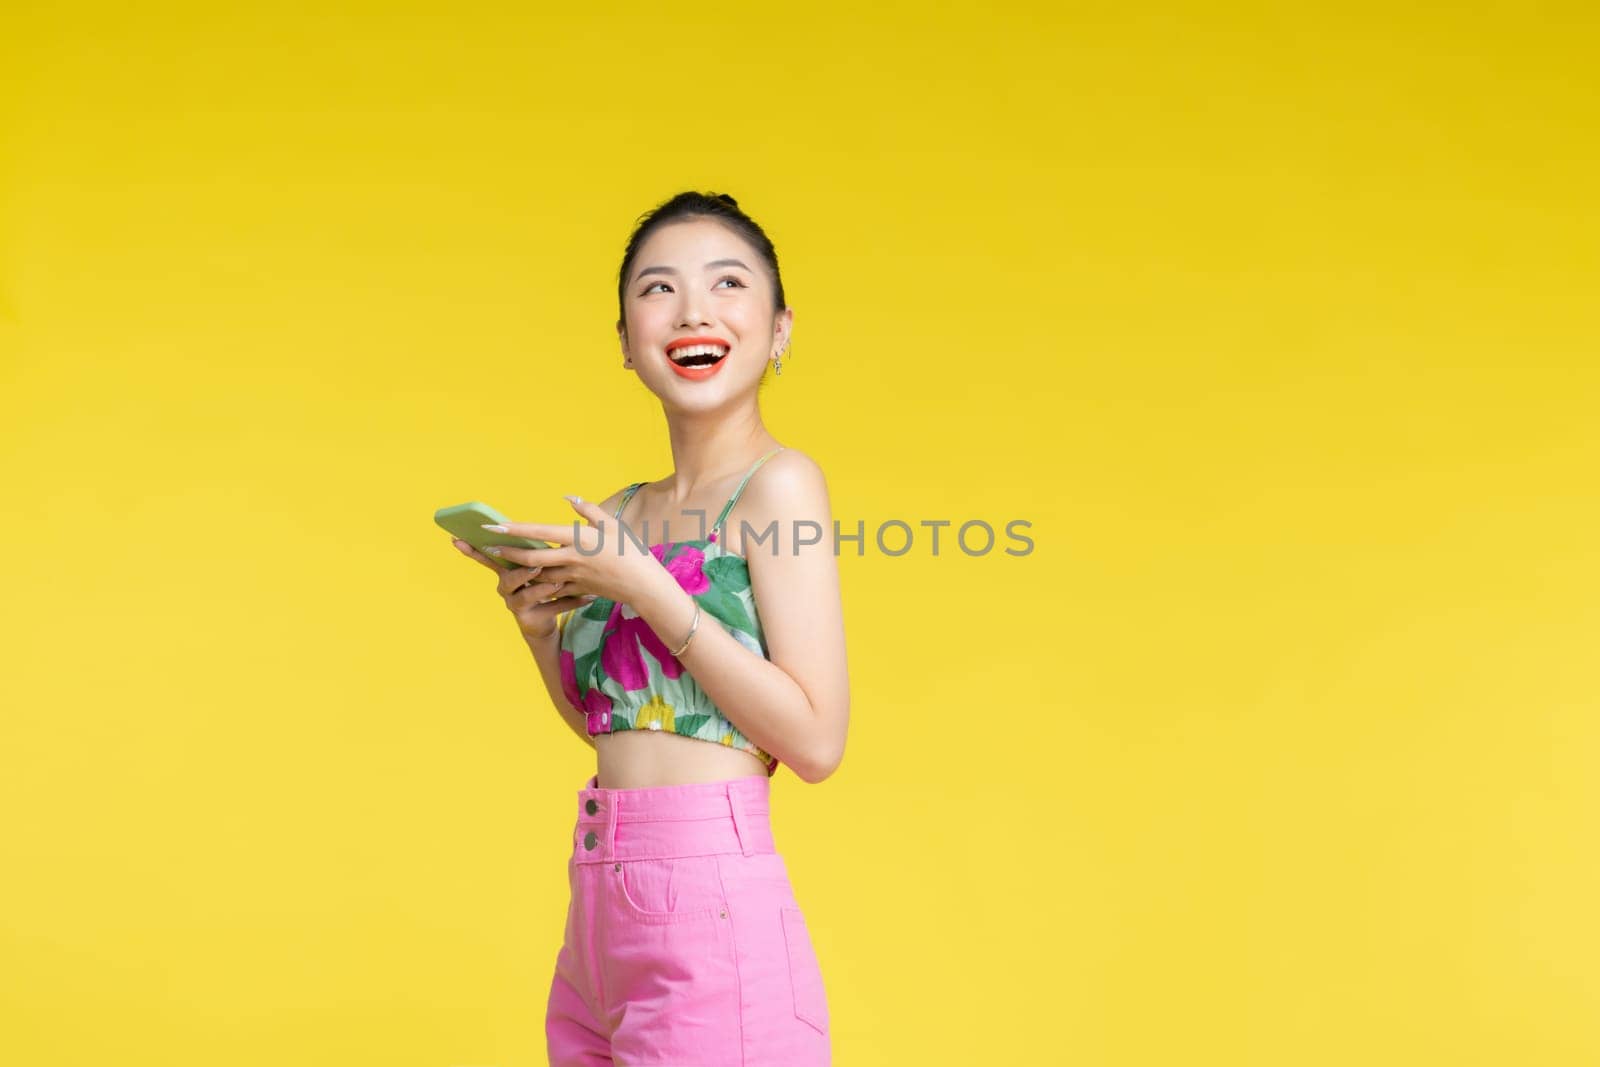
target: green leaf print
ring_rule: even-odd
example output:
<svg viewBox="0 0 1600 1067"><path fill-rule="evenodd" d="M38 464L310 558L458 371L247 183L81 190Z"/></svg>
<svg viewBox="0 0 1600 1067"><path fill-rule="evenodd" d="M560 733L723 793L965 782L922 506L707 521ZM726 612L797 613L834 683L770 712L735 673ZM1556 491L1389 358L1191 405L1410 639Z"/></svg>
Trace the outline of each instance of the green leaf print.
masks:
<svg viewBox="0 0 1600 1067"><path fill-rule="evenodd" d="M598 598L580 611L580 615L583 619L602 621L608 618L615 602L605 598Z"/></svg>
<svg viewBox="0 0 1600 1067"><path fill-rule="evenodd" d="M717 556L705 561L704 570L714 586L733 592L742 592L750 587L748 568L745 561L733 556Z"/></svg>
<svg viewBox="0 0 1600 1067"><path fill-rule="evenodd" d="M712 719L712 715L706 714L677 715L674 720L674 733L693 736L697 734L703 725Z"/></svg>
<svg viewBox="0 0 1600 1067"><path fill-rule="evenodd" d="M601 648L597 648L589 652L577 657L574 662L574 671L576 679L580 686L580 692L585 693L599 684L599 680L596 676L601 655Z"/></svg>
<svg viewBox="0 0 1600 1067"><path fill-rule="evenodd" d="M748 633L753 633L754 625L745 609L742 601L736 595L714 588L695 597L705 612L711 614L726 625L740 629Z"/></svg>

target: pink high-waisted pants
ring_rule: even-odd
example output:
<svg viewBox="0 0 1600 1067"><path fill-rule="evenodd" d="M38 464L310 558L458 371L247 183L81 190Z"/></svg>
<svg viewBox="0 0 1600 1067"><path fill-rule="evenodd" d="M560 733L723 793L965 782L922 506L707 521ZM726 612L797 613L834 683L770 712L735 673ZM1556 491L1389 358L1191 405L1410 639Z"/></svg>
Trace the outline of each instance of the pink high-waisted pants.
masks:
<svg viewBox="0 0 1600 1067"><path fill-rule="evenodd" d="M546 1010L547 1049L552 1067L593 1067L604 1064L674 1067L822 1067L831 1064L829 1013L819 964L783 858L777 853L769 818L769 777L752 776L711 783L631 789L600 788L595 774L578 793L578 814L568 869L571 898Z"/></svg>

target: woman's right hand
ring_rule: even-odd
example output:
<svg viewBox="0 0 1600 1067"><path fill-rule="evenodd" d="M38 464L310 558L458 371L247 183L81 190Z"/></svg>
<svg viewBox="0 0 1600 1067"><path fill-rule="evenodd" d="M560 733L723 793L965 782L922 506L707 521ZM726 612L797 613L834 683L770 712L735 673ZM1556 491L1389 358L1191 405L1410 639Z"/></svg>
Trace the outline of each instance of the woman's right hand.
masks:
<svg viewBox="0 0 1600 1067"><path fill-rule="evenodd" d="M593 600L594 596L568 596L549 599L560 590L560 583L540 583L535 581L542 567L521 567L507 568L474 549L463 540L453 539L452 544L460 551L497 574L497 591L516 620L525 640L532 641L546 639L555 633L557 615L582 607Z"/></svg>

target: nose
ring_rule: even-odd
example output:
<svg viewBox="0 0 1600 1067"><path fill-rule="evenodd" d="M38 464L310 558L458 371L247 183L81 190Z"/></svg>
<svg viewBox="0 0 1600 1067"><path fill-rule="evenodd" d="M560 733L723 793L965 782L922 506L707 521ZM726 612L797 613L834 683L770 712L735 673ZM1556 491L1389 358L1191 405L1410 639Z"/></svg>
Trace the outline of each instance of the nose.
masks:
<svg viewBox="0 0 1600 1067"><path fill-rule="evenodd" d="M706 324L710 321L705 316L700 306L704 297L692 287L685 287L685 291L676 328L691 327Z"/></svg>

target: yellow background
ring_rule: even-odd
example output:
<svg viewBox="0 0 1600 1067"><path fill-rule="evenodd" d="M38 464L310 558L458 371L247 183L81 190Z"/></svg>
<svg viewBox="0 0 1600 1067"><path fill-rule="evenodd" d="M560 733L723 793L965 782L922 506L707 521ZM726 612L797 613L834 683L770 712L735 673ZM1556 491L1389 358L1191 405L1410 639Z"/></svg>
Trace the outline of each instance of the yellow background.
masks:
<svg viewBox="0 0 1600 1067"><path fill-rule="evenodd" d="M488 574L455 553L430 518L436 507L481 498L521 521L570 521L561 493L594 497L670 470L660 411L617 364L615 275L632 220L681 188L732 192L776 240L795 317L793 352L763 398L773 432L823 463L841 521L1031 521L1032 555L879 554L841 559L854 694L849 749L838 774L814 789L780 771L774 819L824 966L839 1064L1571 1065L1600 1061L1600 666L1600 507L1596 20L1591 6L1476 5L1397 15L1390 5L968 6L916 4L782 7L631 5L606 10L86 6L8 10L1 30L0 633L0 1062L26 1064L529 1066L543 1061L543 1004L562 928L568 835L592 754L559 723Z"/></svg>

